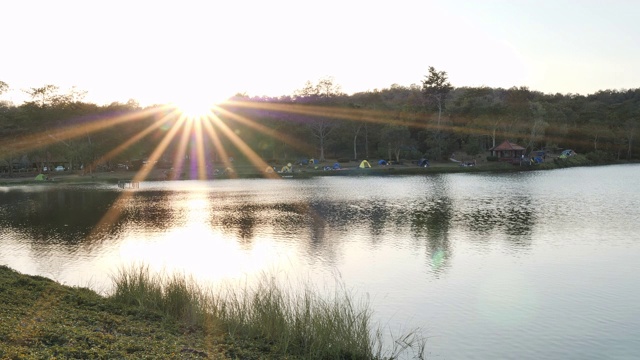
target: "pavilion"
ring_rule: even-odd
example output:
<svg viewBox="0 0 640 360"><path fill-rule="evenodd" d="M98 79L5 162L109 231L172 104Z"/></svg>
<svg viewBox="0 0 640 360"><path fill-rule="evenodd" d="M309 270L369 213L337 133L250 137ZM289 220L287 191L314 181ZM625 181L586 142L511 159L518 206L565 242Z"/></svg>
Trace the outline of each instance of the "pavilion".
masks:
<svg viewBox="0 0 640 360"><path fill-rule="evenodd" d="M503 162L507 162L515 164L519 164L524 158L525 148L517 144L511 142L506 140L500 144L489 149L491 155L497 157L499 161Z"/></svg>

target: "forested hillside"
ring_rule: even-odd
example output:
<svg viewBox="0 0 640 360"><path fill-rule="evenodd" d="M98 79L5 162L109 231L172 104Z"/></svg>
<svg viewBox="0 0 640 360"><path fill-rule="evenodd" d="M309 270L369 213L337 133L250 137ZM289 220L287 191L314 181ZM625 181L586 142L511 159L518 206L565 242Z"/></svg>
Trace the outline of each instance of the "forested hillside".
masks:
<svg viewBox="0 0 640 360"><path fill-rule="evenodd" d="M599 161L633 160L640 158L640 147L636 141L640 132L640 89L622 90L604 90L588 95L564 94L546 94L525 88L451 87L444 72L431 68L420 85L400 86L346 95L332 78L324 78L314 84L310 82L292 95L277 97L249 97L241 94L213 110L207 121L185 119L175 107L163 105L141 108L135 101L100 106L82 101L82 93L77 91L61 94L56 86L50 85L30 90L31 100L19 105L0 102L0 171L6 173L62 165L69 169L93 170L114 168L119 164L138 164L152 156L163 166L170 167L177 161L203 153L201 166L234 157L237 162L258 155L264 162L293 161L300 158L335 159L383 159L396 160L426 157L434 161L447 159L454 150L477 155L507 139L526 147L527 151L569 149L588 155ZM0 93L9 87L1 82Z"/></svg>

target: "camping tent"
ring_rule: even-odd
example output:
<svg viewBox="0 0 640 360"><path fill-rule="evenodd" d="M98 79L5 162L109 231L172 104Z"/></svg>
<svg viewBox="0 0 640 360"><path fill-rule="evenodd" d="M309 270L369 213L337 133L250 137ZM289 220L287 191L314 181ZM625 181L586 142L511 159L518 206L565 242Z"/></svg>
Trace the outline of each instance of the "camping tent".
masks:
<svg viewBox="0 0 640 360"><path fill-rule="evenodd" d="M359 168L363 169L366 168L371 168L371 166L369 162L366 159L364 160L360 163Z"/></svg>
<svg viewBox="0 0 640 360"><path fill-rule="evenodd" d="M337 170L341 168L340 164L337 162L335 164L334 162L333 169L333 170Z"/></svg>
<svg viewBox="0 0 640 360"><path fill-rule="evenodd" d="M280 173L289 173L293 172L292 169L292 165L293 164L289 163L288 164L282 167L280 171Z"/></svg>
<svg viewBox="0 0 640 360"><path fill-rule="evenodd" d="M38 174L35 178L34 180L41 181L47 180L46 179L46 178L44 174Z"/></svg>
<svg viewBox="0 0 640 360"><path fill-rule="evenodd" d="M388 165L388 162L386 160L382 159L378 161L378 165Z"/></svg>
<svg viewBox="0 0 640 360"><path fill-rule="evenodd" d="M418 166L421 167L429 167L430 165L428 159L423 158L418 161Z"/></svg>

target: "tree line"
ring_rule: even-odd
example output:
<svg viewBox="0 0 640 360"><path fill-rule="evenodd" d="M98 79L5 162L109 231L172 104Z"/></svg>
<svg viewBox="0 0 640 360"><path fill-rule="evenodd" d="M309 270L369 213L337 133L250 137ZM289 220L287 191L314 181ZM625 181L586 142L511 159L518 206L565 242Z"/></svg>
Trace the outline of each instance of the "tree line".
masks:
<svg viewBox="0 0 640 360"><path fill-rule="evenodd" d="M220 161L229 155L242 160L250 151L267 162L292 161L301 158L356 160L377 158L398 161L423 157L436 161L446 159L455 151L463 151L471 155L481 154L506 139L524 146L528 151L570 149L580 153L587 153L601 161L636 160L640 154L637 142L640 119L640 89L599 91L590 95L568 94L546 94L523 87L501 88L479 87L454 87L449 83L446 72L430 67L421 83L408 86L392 85L388 88L345 95L332 77L325 77L314 83L310 81L290 95L275 97L250 97L241 93L213 110L218 130L199 131L210 134L199 141L195 129L202 125L187 125L173 108L166 106L141 107L134 101L99 106L83 101L85 93L76 89L63 93L54 84L27 90L31 100L19 105L0 103L0 167L10 172L20 167L39 167L62 161L72 169L88 166L89 170L147 158L161 145L164 154L160 159L171 164L179 156L190 157L198 147L210 161ZM0 94L8 90L8 85L0 80ZM174 131L169 130L182 121L183 125ZM169 132L176 136L165 141ZM248 146L249 150L240 144L238 139Z"/></svg>

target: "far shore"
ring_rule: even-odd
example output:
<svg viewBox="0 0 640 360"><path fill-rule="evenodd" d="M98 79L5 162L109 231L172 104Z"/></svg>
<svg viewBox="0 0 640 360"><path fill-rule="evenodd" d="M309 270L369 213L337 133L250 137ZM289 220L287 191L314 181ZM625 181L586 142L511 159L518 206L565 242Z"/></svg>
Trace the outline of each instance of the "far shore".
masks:
<svg viewBox="0 0 640 360"><path fill-rule="evenodd" d="M224 172L224 167L220 165L218 174L206 176L206 180L219 179L250 178L276 177L291 178L310 178L320 176L366 176L421 175L455 173L499 172L514 172L544 170L581 166L624 164L629 162L594 163L581 154L567 159L550 158L545 163L534 165L515 165L499 162L489 162L477 157L473 166L465 166L458 162L432 162L429 167L418 167L415 161L409 161L387 165L380 165L371 161L371 168L359 169L359 162L353 161L341 164L341 170L325 170L325 166L331 168L335 161L327 161L313 165L292 165L292 172L278 172L282 164L272 165L276 169L271 173L259 170L250 164L236 164L231 172ZM16 172L10 176L6 173L0 175L0 185L47 184L73 183L77 184L98 183L115 183L132 180L138 172L130 170L98 171L90 173L75 170L43 173L48 180L34 180L39 172ZM152 169L143 181L162 181L171 180L167 169ZM197 175L191 177L189 170L184 170L176 180L183 180L198 179Z"/></svg>

